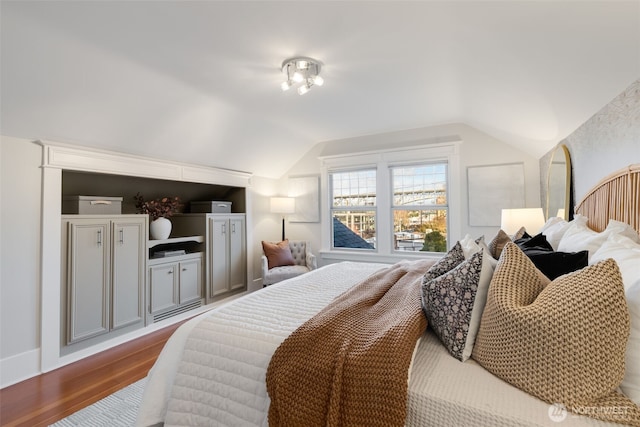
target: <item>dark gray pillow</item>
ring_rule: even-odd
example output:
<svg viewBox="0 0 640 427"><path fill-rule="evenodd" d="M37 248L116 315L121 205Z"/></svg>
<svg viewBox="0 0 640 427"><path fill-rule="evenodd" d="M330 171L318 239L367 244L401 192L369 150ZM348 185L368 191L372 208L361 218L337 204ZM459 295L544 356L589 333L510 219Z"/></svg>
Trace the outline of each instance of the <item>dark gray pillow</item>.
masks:
<svg viewBox="0 0 640 427"><path fill-rule="evenodd" d="M552 280L565 274L582 269L588 265L588 251L584 251L571 253L563 252L555 252L552 247L543 234L539 234L535 236L522 238L515 241L518 246L540 271L547 277Z"/></svg>

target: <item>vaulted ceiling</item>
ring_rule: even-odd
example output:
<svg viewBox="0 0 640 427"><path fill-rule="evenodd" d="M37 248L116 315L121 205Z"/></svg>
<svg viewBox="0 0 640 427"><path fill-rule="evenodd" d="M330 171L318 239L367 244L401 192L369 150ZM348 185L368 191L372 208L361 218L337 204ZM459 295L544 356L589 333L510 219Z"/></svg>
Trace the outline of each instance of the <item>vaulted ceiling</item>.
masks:
<svg viewBox="0 0 640 427"><path fill-rule="evenodd" d="M255 1L1 1L1 71L0 130L3 135L66 142L174 160L246 171L269 177L281 177L311 146L323 141L457 122L467 123L534 156L541 156L640 76L640 1L409 1ZM280 90L282 60L299 54L322 60L325 85L302 96Z"/></svg>

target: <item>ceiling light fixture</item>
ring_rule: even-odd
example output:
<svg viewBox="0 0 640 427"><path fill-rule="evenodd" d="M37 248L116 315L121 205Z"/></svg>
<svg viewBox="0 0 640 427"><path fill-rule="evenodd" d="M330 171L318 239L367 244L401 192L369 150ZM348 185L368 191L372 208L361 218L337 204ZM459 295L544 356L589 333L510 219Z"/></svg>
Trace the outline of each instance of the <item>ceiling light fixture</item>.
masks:
<svg viewBox="0 0 640 427"><path fill-rule="evenodd" d="M299 84L297 91L301 95L306 93L314 86L322 86L325 80L319 75L321 68L321 63L315 59L304 57L296 57L285 60L282 64L282 70L286 80L280 85L283 91L288 90L296 84Z"/></svg>

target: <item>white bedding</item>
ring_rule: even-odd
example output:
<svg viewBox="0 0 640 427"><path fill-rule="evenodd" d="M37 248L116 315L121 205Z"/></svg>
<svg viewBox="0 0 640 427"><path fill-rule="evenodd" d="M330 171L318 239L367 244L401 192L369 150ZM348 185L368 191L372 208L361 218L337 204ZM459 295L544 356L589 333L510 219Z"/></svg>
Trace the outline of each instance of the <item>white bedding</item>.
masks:
<svg viewBox="0 0 640 427"><path fill-rule="evenodd" d="M188 322L177 330L168 342L150 373L136 425L141 426L185 424L183 417L191 418L192 425L211 425L202 416L209 417L221 425L267 425L267 415L269 402L265 382L266 371L271 355L282 341L299 326L318 312L339 295L374 272L388 266L384 264L356 263L347 262L326 266L306 274L268 287L206 313ZM189 383L193 389L184 386ZM194 413L193 417L185 412Z"/></svg>
<svg viewBox="0 0 640 427"><path fill-rule="evenodd" d="M408 395L407 426L438 427L480 426L503 427L526 426L551 426L562 427L585 426L620 426L569 413L562 421L552 421L549 415L550 405L505 382L484 369L475 360L470 359L463 363L451 356L429 328L419 343L411 370Z"/></svg>
<svg viewBox="0 0 640 427"><path fill-rule="evenodd" d="M265 384L266 371L271 356L280 343L293 331L347 289L386 265L348 262L330 265L248 295L204 314L190 321L177 330L168 342L150 373L136 425L141 426L168 425L217 425L266 426L269 401ZM407 424L413 426L544 426L607 425L592 419L568 415L562 423L553 422L548 414L549 405L498 379L472 360L462 363L450 356L434 335L428 330L417 348L409 380L409 390Z"/></svg>

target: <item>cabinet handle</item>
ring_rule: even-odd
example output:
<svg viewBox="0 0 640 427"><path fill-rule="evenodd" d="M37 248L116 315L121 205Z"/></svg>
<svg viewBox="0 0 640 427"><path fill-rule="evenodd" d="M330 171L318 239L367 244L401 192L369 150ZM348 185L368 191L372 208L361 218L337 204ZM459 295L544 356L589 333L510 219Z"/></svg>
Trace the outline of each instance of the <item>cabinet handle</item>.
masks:
<svg viewBox="0 0 640 427"><path fill-rule="evenodd" d="M182 271L187 271L187 268L182 268Z"/></svg>
<svg viewBox="0 0 640 427"><path fill-rule="evenodd" d="M232 224L231 225L231 229L232 233L236 234L235 233L235 223L234 223Z"/></svg>
<svg viewBox="0 0 640 427"><path fill-rule="evenodd" d="M226 234L226 224L222 224L222 234Z"/></svg>
<svg viewBox="0 0 640 427"><path fill-rule="evenodd" d="M123 245L124 243L124 236L123 229L120 229L119 232L120 237L119 241L120 239L120 244Z"/></svg>
<svg viewBox="0 0 640 427"><path fill-rule="evenodd" d="M100 246L102 245L102 230L98 230L97 233L97 245Z"/></svg>
<svg viewBox="0 0 640 427"><path fill-rule="evenodd" d="M169 270L168 273L169 274L173 274L173 270Z"/></svg>

